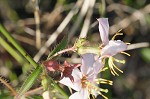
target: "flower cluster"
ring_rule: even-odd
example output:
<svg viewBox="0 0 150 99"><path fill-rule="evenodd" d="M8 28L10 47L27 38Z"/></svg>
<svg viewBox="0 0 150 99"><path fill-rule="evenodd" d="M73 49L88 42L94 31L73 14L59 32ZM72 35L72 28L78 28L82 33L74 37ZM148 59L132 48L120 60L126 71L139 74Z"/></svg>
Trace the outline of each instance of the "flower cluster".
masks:
<svg viewBox="0 0 150 99"><path fill-rule="evenodd" d="M102 42L103 43L99 45L101 46L96 47L86 46L86 42L85 38L81 38L75 43L74 47L74 51L76 51L81 57L82 63L77 65L71 65L65 61L63 65L63 66L60 67L55 61L53 64L48 64L49 62L45 64L50 71L53 71L58 70L62 72L61 80L59 82L75 90L76 92L72 94L69 98L70 99L74 99L77 97L80 99L89 99L91 94L94 98L95 97L99 94L100 95L104 98L106 99L108 98L101 93L103 92L107 93L108 91L107 89L103 89L98 87L98 84L107 84L112 85L112 81L100 78L97 77L100 72L104 70L105 60L107 57L108 59L108 64L111 72L114 76L116 75L118 76L119 74L115 71L117 70L123 73L123 71L118 68L114 63L114 61L121 63L125 63L125 61L123 60L119 60L113 57L115 55L118 53L122 53L128 55L130 55L125 52L124 52L127 48L127 44L120 40L114 40L117 35L122 35L119 30L113 37L112 40L109 40L108 35L109 37L109 26L108 19L106 18L100 18L98 19L97 19L99 23L99 29L100 35Z"/></svg>

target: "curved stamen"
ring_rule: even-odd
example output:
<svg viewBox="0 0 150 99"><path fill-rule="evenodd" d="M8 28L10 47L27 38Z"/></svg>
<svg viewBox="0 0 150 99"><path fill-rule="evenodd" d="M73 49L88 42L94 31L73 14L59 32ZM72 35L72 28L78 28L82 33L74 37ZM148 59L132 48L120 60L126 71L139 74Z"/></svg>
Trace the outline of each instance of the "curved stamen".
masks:
<svg viewBox="0 0 150 99"><path fill-rule="evenodd" d="M115 61L119 63L125 64L125 60L121 60L114 58L114 62Z"/></svg>
<svg viewBox="0 0 150 99"><path fill-rule="evenodd" d="M114 67L119 71L122 73L123 73L123 71L117 67L114 63L112 63L113 67Z"/></svg>
<svg viewBox="0 0 150 99"><path fill-rule="evenodd" d="M125 43L125 44L130 45L132 43L126 42Z"/></svg>
<svg viewBox="0 0 150 99"><path fill-rule="evenodd" d="M112 85L114 83L112 81L105 79L100 78L95 80L97 84L103 83L101 84L107 84Z"/></svg>
<svg viewBox="0 0 150 99"><path fill-rule="evenodd" d="M109 67L105 67L101 69L100 72L106 71L108 68Z"/></svg>
<svg viewBox="0 0 150 99"><path fill-rule="evenodd" d="M125 52L119 52L128 56L132 56L131 55Z"/></svg>
<svg viewBox="0 0 150 99"><path fill-rule="evenodd" d="M99 87L92 83L88 81L86 83L88 90L90 94L94 95L96 91L99 95L101 95L104 99L108 99L106 96L101 93L102 92L107 93L108 91L108 89L99 88ZM112 81L100 78L98 80L97 78L95 82L100 82L100 83L112 85ZM94 96L93 97L94 99Z"/></svg>
<svg viewBox="0 0 150 99"><path fill-rule="evenodd" d="M115 76L116 75L118 75L113 68L112 64L112 60L113 59L109 58L108 63L111 73Z"/></svg>
<svg viewBox="0 0 150 99"><path fill-rule="evenodd" d="M112 38L112 40L115 40L116 36L121 35L123 35L123 33L120 33L122 29L118 30L118 31Z"/></svg>
<svg viewBox="0 0 150 99"><path fill-rule="evenodd" d="M102 96L104 99L109 99L105 96L100 92L97 93Z"/></svg>
<svg viewBox="0 0 150 99"><path fill-rule="evenodd" d="M124 72L118 68L113 62L114 61L113 57L110 57L108 61L108 62L110 69L111 73L115 76L115 75L119 76L119 74L113 69L115 68L122 73Z"/></svg>

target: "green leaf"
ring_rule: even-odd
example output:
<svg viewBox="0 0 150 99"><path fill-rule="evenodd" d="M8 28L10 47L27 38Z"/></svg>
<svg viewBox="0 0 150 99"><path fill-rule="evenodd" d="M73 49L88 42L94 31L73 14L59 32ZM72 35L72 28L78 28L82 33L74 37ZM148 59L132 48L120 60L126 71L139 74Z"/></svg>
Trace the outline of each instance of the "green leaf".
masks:
<svg viewBox="0 0 150 99"><path fill-rule="evenodd" d="M67 44L68 40L67 41L67 37L64 37L61 42L57 45L53 51L48 55L47 60L51 58L50 57L59 51L65 48Z"/></svg>
<svg viewBox="0 0 150 99"><path fill-rule="evenodd" d="M150 48L143 48L141 51L142 58L148 63L150 63L150 53L149 55L150 51Z"/></svg>
<svg viewBox="0 0 150 99"><path fill-rule="evenodd" d="M36 67L36 68L26 80L20 89L17 96L17 99L21 99L20 98L26 91L30 89L39 76L42 70L42 68L43 67L40 66Z"/></svg>

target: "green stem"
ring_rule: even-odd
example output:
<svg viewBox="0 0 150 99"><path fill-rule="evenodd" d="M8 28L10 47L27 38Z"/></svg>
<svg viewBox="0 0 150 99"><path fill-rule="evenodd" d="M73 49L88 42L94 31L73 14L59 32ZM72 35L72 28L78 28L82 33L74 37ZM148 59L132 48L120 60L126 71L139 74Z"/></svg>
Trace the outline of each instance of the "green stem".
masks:
<svg viewBox="0 0 150 99"><path fill-rule="evenodd" d="M52 82L54 86L54 88L58 90L62 95L66 97L66 99L69 99L69 97L67 93L59 86L57 85L59 84L55 83L52 79L50 79Z"/></svg>
<svg viewBox="0 0 150 99"><path fill-rule="evenodd" d="M32 58L27 52L26 54L26 51L17 43L19 42L15 42L17 41L11 36L9 32L7 32L7 31L2 25L1 23L0 25L0 31L8 40L8 42L9 40L11 44L12 42L12 44L24 57L35 67L39 66L38 65Z"/></svg>

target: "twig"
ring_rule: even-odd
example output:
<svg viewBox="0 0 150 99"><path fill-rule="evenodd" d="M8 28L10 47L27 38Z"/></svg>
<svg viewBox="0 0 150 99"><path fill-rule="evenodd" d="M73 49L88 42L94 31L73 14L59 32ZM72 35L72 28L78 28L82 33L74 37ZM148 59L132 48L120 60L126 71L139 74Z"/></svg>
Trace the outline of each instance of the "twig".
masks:
<svg viewBox="0 0 150 99"><path fill-rule="evenodd" d="M150 45L148 42L141 42L143 43L139 43L128 45L128 49L126 50L138 49L138 48L149 47Z"/></svg>
<svg viewBox="0 0 150 99"><path fill-rule="evenodd" d="M95 2L95 0L90 0L88 12L84 21L83 28L82 29L79 37L82 38L86 38L86 36L88 32L90 24L91 17L93 13L93 9Z"/></svg>
<svg viewBox="0 0 150 99"><path fill-rule="evenodd" d="M76 14L78 11L78 9L82 3L81 0L78 0L74 7L72 9L68 14L63 21L59 26L57 29L50 37L45 43L44 45L34 57L34 60L37 61L39 60L41 56L45 53L48 47L55 41L58 36L64 29L71 20L75 13Z"/></svg>
<svg viewBox="0 0 150 99"><path fill-rule="evenodd" d="M150 9L149 11L150 7L150 4L145 7L139 10L133 12L131 16L130 14L130 16L125 18L117 24L114 25L110 27L110 29L111 33L109 34L112 34L117 33L115 32L121 28L124 29L125 28L130 24L132 23L130 22L134 22L138 20L143 20L144 19L144 15L150 13ZM139 22L144 23L142 21Z"/></svg>
<svg viewBox="0 0 150 99"><path fill-rule="evenodd" d="M51 59L63 53L70 51L75 51L75 48L73 47L66 49L60 51L56 53L52 56L50 57Z"/></svg>
<svg viewBox="0 0 150 99"><path fill-rule="evenodd" d="M25 36L21 36L16 34L13 34L13 37L17 40L21 42L26 43L33 46L35 45L34 40L26 37Z"/></svg>
<svg viewBox="0 0 150 99"><path fill-rule="evenodd" d="M82 21L84 17L87 12L89 5L89 4L91 0L84 0L84 3L83 4L80 12L76 22L73 26L68 34L69 34L68 37L68 43L70 41L76 31L80 25L80 24Z"/></svg>
<svg viewBox="0 0 150 99"><path fill-rule="evenodd" d="M35 19L36 27L36 47L39 49L41 46L41 37L40 24L40 20L39 11L38 0L32 0L32 1L35 5L34 15Z"/></svg>
<svg viewBox="0 0 150 99"><path fill-rule="evenodd" d="M39 87L39 88L34 89L26 92L24 95L27 96L32 95L37 92L43 89L43 87Z"/></svg>

